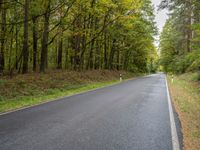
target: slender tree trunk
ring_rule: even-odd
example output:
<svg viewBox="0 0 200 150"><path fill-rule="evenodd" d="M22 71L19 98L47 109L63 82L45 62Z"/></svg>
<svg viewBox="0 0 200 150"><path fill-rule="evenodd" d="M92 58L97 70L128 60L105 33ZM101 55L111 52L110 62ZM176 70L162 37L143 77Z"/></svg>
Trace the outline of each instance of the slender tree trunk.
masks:
<svg viewBox="0 0 200 150"><path fill-rule="evenodd" d="M99 46L99 69L103 69L104 65L104 33L102 33L100 37Z"/></svg>
<svg viewBox="0 0 200 150"><path fill-rule="evenodd" d="M94 60L93 57L93 52L95 40L93 39L90 46L90 51L88 59L87 68L86 66L87 70L89 69L92 69L94 64L93 61Z"/></svg>
<svg viewBox="0 0 200 150"><path fill-rule="evenodd" d="M36 24L37 19L34 17L32 18L33 26L32 30L33 34L33 71L35 72L37 68L37 47L38 43L37 45L38 40L37 33L37 22Z"/></svg>
<svg viewBox="0 0 200 150"><path fill-rule="evenodd" d="M95 45L94 49L95 47L94 61L94 69L97 69L99 66L99 54L100 56L99 49L100 51L99 46L99 40L101 36L97 38L95 42ZM98 30L98 23L99 21L97 17L95 19L95 31Z"/></svg>
<svg viewBox="0 0 200 150"><path fill-rule="evenodd" d="M19 66L18 73L22 72L21 71L22 63L22 59L20 59L19 62Z"/></svg>
<svg viewBox="0 0 200 150"><path fill-rule="evenodd" d="M10 42L9 55L9 61L8 70L11 71L12 58L12 54L13 42L13 31L11 31L11 37Z"/></svg>
<svg viewBox="0 0 200 150"><path fill-rule="evenodd" d="M107 69L107 35L105 31L104 36L104 69Z"/></svg>
<svg viewBox="0 0 200 150"><path fill-rule="evenodd" d="M118 48L117 53L117 70L120 70L120 50Z"/></svg>
<svg viewBox="0 0 200 150"><path fill-rule="evenodd" d="M127 50L125 53L124 58L123 69L126 70L128 69L129 55L130 52Z"/></svg>
<svg viewBox="0 0 200 150"><path fill-rule="evenodd" d="M94 66L95 68L93 69L98 69L99 67L99 59L100 51L99 40L96 40L96 48L94 60Z"/></svg>
<svg viewBox="0 0 200 150"><path fill-rule="evenodd" d="M44 15L44 26L42 39L42 43L41 56L40 72L45 72L46 68L47 68L47 64L48 58L47 59L48 47L48 41L49 29L49 25L50 11L49 13L50 9L50 2L49 0L46 12Z"/></svg>
<svg viewBox="0 0 200 150"><path fill-rule="evenodd" d="M72 47L74 51L74 70L77 70L77 68L80 68L80 55L81 37L80 33L77 33L75 36L74 34L72 39L73 39ZM81 29L81 18L80 16L76 16L78 17L74 23L74 31L78 31L75 29Z"/></svg>
<svg viewBox="0 0 200 150"><path fill-rule="evenodd" d="M95 28L95 19L94 15L90 13L89 15L90 21L89 25L90 31L90 36L92 40L90 46L90 48L88 60L86 68L87 70L89 69L93 69L94 67L94 51L93 53L94 49L95 39L92 37L95 37L95 30L94 32ZM92 10L95 4L96 0L92 0L91 4L91 8Z"/></svg>
<svg viewBox="0 0 200 150"><path fill-rule="evenodd" d="M4 0L0 0L0 10L2 23L1 25L0 40L0 45L1 43L0 48L0 74L4 72L3 71L5 66L5 60L4 56L5 44L6 28L6 11L5 4Z"/></svg>
<svg viewBox="0 0 200 150"><path fill-rule="evenodd" d="M16 50L15 55L15 68L17 71L18 67L18 46L19 48L18 44L19 46L18 37L18 31L19 33L18 29L18 25L16 25L16 31L15 36L16 44L15 48L16 46L15 52Z"/></svg>
<svg viewBox="0 0 200 150"><path fill-rule="evenodd" d="M82 49L80 59L80 68L78 69L84 69L84 56L86 49L86 45L87 35L86 37L87 33L85 30L86 28L86 18L84 18L84 22L83 26L84 34L82 37L82 42L81 40L82 45Z"/></svg>
<svg viewBox="0 0 200 150"><path fill-rule="evenodd" d="M69 49L68 51L69 47L69 40L67 38L67 45L65 51L65 69L68 69L68 63L69 53Z"/></svg>
<svg viewBox="0 0 200 150"><path fill-rule="evenodd" d="M191 47L192 33L192 26L193 22L192 24L192 19L193 15L192 17L193 13L192 2L191 0L188 0L186 6L187 4L187 10L188 8L187 13L187 52L191 52Z"/></svg>
<svg viewBox="0 0 200 150"><path fill-rule="evenodd" d="M57 69L62 69L62 60L63 46L63 42L62 37L59 42L58 51L57 65Z"/></svg>
<svg viewBox="0 0 200 150"><path fill-rule="evenodd" d="M29 54L28 45L28 24L29 8L29 0L25 0L24 11L25 15L24 13L24 34L23 49L23 65L22 72L23 74L28 72L28 58Z"/></svg>
<svg viewBox="0 0 200 150"><path fill-rule="evenodd" d="M110 52L109 65L109 69L113 69L113 62L115 51L115 47L116 39L114 39L112 43L112 47Z"/></svg>
<svg viewBox="0 0 200 150"><path fill-rule="evenodd" d="M16 41L15 48L15 68L17 71L18 67L18 55L19 41L19 27L18 29L19 25L16 24L15 27L15 43ZM18 17L18 13L15 13L14 17L15 15L15 20L17 23ZM15 6L14 9L15 12L17 12L17 6ZM14 66L11 70L11 73L14 69Z"/></svg>

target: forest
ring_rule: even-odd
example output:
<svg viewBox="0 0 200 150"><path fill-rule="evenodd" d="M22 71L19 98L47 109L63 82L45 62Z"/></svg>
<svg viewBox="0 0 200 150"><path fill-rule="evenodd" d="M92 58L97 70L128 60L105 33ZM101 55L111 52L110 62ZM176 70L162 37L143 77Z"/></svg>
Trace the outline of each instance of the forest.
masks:
<svg viewBox="0 0 200 150"><path fill-rule="evenodd" d="M175 113L175 122L180 120L175 128L180 133L182 145L185 150L200 150L200 47L200 0L0 0L0 122L3 140L9 146L9 142L18 146L23 146L31 142L31 148L35 143L45 147L55 139L67 139L59 137L59 134L69 130L75 132L74 128L68 128L61 131L61 127L67 127L63 122L65 117L66 124L74 120L75 124L68 125L78 127L77 132L78 137L74 141L78 142L99 139L94 136L87 136L86 132L98 131L102 137L100 141L94 141L100 146L111 146L114 141L114 147L121 145L120 149L127 149L133 147L125 144L134 144L134 140L142 146L146 146L151 143L148 147L162 148L163 144L172 145L171 141L177 143L174 139L161 140L162 138L171 137L170 126L171 122L171 115L166 115L171 111ZM23 108L28 109L20 112L27 113L24 118L22 114L12 118L12 123L4 124L9 120L2 113L17 111ZM168 21L158 18L158 12L167 10ZM33 131L43 131L36 135L44 134L45 140L31 139L37 134ZM91 130L76 126L92 122ZM166 22L161 33L158 22ZM8 138L11 132L18 135L12 137L13 141ZM99 143L110 138L112 143ZM30 119L33 126L27 126L26 121ZM85 140L80 138L79 133L84 133ZM49 116L57 120L52 120L52 129L50 123ZM103 128L104 123L113 128ZM66 133L72 141L76 134L72 134L72 138ZM52 135L48 133L54 133L50 139L45 135ZM44 104L51 101L60 101L49 104ZM65 144L61 143L52 146L61 146ZM28 117L32 111L35 115ZM9 125L17 125L12 129ZM34 125L38 130L32 130ZM27 140L19 143L20 139ZM28 135L27 128L31 129ZM71 114L72 118L66 119ZM154 6L157 1L161 2ZM98 125L103 127L99 130ZM173 107L170 109L171 101ZM40 113L35 113L38 109ZM41 123L37 125L37 120ZM47 127L49 132L45 131ZM134 127L142 127L137 129Z"/></svg>
<svg viewBox="0 0 200 150"><path fill-rule="evenodd" d="M163 67L164 71L169 72L177 73L178 74L182 74L188 72L200 72L200 46L199 47L200 41L200 0L163 0L160 6L160 9L169 9L170 12L169 17L161 34L160 39L160 63ZM200 80L200 73L197 78Z"/></svg>
<svg viewBox="0 0 200 150"><path fill-rule="evenodd" d="M150 0L75 0L0 0L0 74L25 74L29 72L44 72L48 70L60 69L81 71L82 70L95 70L99 69L120 70L125 70L133 72L146 72L155 71L158 57L154 43L154 37L157 33L157 29L155 25L154 17L154 8Z"/></svg>

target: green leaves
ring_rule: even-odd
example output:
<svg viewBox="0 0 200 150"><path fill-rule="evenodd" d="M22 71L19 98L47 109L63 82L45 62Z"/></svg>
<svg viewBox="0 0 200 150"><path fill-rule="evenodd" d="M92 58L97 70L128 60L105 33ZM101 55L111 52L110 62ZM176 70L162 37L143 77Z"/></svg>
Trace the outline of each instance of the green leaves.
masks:
<svg viewBox="0 0 200 150"><path fill-rule="evenodd" d="M168 4L168 8L172 11L170 17L166 23L160 38L161 60L161 65L163 65L165 71L170 72L183 73L187 71L196 71L200 70L200 65L199 61L200 59L199 53L200 33L200 5L199 1L195 0L188 1L186 0L173 0Z"/></svg>
<svg viewBox="0 0 200 150"><path fill-rule="evenodd" d="M28 39L29 56L22 56L28 58L29 70L32 69L35 71L43 66L43 71L48 68L53 69L58 68L58 61L62 69L65 63L65 68L73 70L96 69L118 69L145 72L148 68L148 64L157 59L157 54L154 45L154 35L157 33L154 20L154 10L150 0L30 0L30 4L28 18L28 30L29 34ZM8 8L6 22L8 23L6 35L5 58L6 68L8 71L13 70L20 72L20 64L24 62L21 60L21 53L23 37L23 19L26 13L22 13L24 0L17 1L13 1L12 4L8 4Z"/></svg>

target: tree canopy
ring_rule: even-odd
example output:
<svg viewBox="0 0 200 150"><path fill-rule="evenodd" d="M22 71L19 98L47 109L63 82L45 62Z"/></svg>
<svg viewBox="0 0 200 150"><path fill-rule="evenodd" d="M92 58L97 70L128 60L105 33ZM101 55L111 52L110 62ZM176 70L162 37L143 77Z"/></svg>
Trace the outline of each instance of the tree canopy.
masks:
<svg viewBox="0 0 200 150"><path fill-rule="evenodd" d="M169 19L166 23L161 35L160 38L161 64L166 72L183 73L190 71L199 71L200 69L200 13L200 2L197 0L163 0L160 6L162 8L168 8L170 11Z"/></svg>
<svg viewBox="0 0 200 150"><path fill-rule="evenodd" d="M0 57L0 74L9 72L11 75L13 72L24 73L32 71L37 71L44 72L48 69L90 70L93 69L110 69L127 70L135 72L144 72L152 70L152 64L156 57L156 49L154 45L154 36L157 32L154 19L154 9L150 0L63 0L0 0Z"/></svg>

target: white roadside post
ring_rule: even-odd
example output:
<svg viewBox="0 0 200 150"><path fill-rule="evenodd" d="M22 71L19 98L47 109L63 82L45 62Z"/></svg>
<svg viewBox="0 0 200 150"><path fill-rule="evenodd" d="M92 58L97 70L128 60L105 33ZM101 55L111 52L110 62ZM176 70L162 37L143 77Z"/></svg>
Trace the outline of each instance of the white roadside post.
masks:
<svg viewBox="0 0 200 150"><path fill-rule="evenodd" d="M120 74L120 82L122 82L122 74Z"/></svg>
<svg viewBox="0 0 200 150"><path fill-rule="evenodd" d="M172 84L174 81L174 76L172 75L171 80Z"/></svg>

